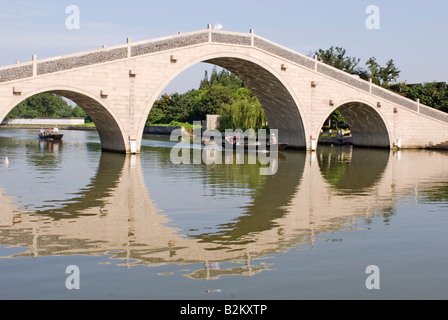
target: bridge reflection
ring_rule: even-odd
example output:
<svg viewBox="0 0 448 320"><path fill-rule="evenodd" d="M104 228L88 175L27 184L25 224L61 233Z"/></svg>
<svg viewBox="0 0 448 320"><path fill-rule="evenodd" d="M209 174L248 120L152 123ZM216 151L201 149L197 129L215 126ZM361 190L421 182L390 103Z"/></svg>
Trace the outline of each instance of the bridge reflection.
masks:
<svg viewBox="0 0 448 320"><path fill-rule="evenodd" d="M317 158L320 170L324 178L334 190L338 190L338 194L343 194L364 193L369 192L371 187L375 185L377 181L381 180L382 175L386 169L391 151L379 149L373 154L370 149L360 148L354 148L350 146L345 146L336 148L329 146L320 146Z"/></svg>
<svg viewBox="0 0 448 320"><path fill-rule="evenodd" d="M130 267L137 265L156 266L167 264L187 264L202 263L204 267L193 271L185 276L195 279L211 279L226 275L251 275L270 269L271 265L261 258L299 245L311 245L327 233L355 227L360 219L384 214L387 219L402 194L419 202L425 194L434 195L434 187L444 183L448 176L447 154L427 151L418 151L369 153L367 149L338 148L324 147L313 153L296 151L280 153L277 174L265 177L256 187L251 200L236 219L218 226L215 232L193 234L173 226L173 222L151 198L142 171L141 156L102 153L97 173L86 187L80 190L70 199L62 201L60 206L30 211L25 211L15 205L13 197L3 195L4 191L0 188L0 244L28 249L7 258L65 255L107 255L119 265ZM219 183L219 170L210 179ZM223 262L236 263L234 267L224 267ZM230 173L234 167L227 167Z"/></svg>

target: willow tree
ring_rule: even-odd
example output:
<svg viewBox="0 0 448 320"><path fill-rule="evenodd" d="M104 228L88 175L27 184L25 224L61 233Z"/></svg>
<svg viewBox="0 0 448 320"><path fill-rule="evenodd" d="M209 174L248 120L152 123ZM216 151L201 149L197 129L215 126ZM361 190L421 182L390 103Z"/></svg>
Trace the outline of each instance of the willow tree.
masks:
<svg viewBox="0 0 448 320"><path fill-rule="evenodd" d="M267 121L266 116L261 104L252 92L246 87L242 87L233 94L231 103L229 105L225 105L221 110L219 123L219 127L221 130L230 129L240 129L244 130L251 129L262 129L267 127Z"/></svg>

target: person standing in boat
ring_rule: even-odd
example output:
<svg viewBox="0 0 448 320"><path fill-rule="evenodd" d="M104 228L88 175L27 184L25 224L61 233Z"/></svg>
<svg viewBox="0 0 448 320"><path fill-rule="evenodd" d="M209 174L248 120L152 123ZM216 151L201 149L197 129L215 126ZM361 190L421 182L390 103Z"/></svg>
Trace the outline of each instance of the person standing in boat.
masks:
<svg viewBox="0 0 448 320"><path fill-rule="evenodd" d="M233 145L234 143L233 138L230 137L230 135L226 134L225 138L226 142L227 143Z"/></svg>
<svg viewBox="0 0 448 320"><path fill-rule="evenodd" d="M277 144L277 138L274 133L272 133L270 139L270 144L274 144L273 145Z"/></svg>

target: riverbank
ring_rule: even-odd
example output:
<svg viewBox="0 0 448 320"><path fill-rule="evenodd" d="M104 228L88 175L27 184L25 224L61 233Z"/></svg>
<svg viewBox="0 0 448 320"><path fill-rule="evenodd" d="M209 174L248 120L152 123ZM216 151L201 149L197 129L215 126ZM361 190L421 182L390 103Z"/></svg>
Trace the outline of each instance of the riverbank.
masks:
<svg viewBox="0 0 448 320"><path fill-rule="evenodd" d="M56 126L48 125L37 125L15 124L8 124L6 125L0 125L0 129L35 129L39 130L43 128L45 129L50 128L56 127L60 130L69 130L90 131L98 131L94 125L90 124L75 126L77 125L54 125ZM181 129L183 133L187 131L185 127L179 126L145 126L144 133L149 134L170 135L173 131L177 129Z"/></svg>
<svg viewBox="0 0 448 320"><path fill-rule="evenodd" d="M94 125L81 125L77 126L69 125L58 125L54 126L48 125L35 125L13 124L9 124L5 125L0 125L0 129L37 129L37 130L57 127L60 130L68 130L91 131L98 131ZM149 134L170 135L175 129L181 129L183 133L187 130L183 127L179 126L180 127L174 126L145 126L144 133Z"/></svg>

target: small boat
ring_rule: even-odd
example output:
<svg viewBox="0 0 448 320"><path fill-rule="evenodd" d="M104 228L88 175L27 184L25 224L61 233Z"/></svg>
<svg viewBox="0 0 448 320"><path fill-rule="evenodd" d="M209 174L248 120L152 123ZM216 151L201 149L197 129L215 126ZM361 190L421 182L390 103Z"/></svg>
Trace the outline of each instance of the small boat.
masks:
<svg viewBox="0 0 448 320"><path fill-rule="evenodd" d="M63 134L60 134L58 129L56 128L51 131L51 129L48 129L48 131L45 131L41 130L39 137L40 139L53 140L61 140L63 136Z"/></svg>
<svg viewBox="0 0 448 320"><path fill-rule="evenodd" d="M63 136L63 134L59 134L45 133L41 133L40 135L39 133L39 138L42 139L57 140L61 140Z"/></svg>

